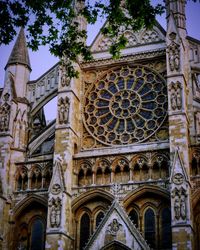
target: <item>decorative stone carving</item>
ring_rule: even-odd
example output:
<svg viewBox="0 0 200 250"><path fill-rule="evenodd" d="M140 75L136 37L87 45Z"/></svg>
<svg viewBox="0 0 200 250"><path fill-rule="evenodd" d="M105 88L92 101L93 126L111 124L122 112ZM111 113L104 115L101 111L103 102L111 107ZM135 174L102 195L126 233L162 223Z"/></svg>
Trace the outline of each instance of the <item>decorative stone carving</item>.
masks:
<svg viewBox="0 0 200 250"><path fill-rule="evenodd" d="M121 185L118 183L113 183L113 185L111 187L111 191L113 195L114 195L116 200L120 199L119 198L118 195L121 188Z"/></svg>
<svg viewBox="0 0 200 250"><path fill-rule="evenodd" d="M167 49L169 65L170 70L173 71L178 71L180 68L180 45L175 42L176 40L177 42L177 36L175 32L171 32L169 35L169 38L171 41Z"/></svg>
<svg viewBox="0 0 200 250"><path fill-rule="evenodd" d="M61 187L57 182L55 185L54 183L51 190L52 194L56 194L55 195L60 193L61 191Z"/></svg>
<svg viewBox="0 0 200 250"><path fill-rule="evenodd" d="M59 227L61 222L61 209L62 203L61 205L61 200L58 196L55 200L55 198L53 198L49 201L50 213L50 223L51 227Z"/></svg>
<svg viewBox="0 0 200 250"><path fill-rule="evenodd" d="M115 217L112 222L107 226L105 237L105 245L110 242L114 240L116 240L126 243L126 237L125 230L123 228L122 224L119 223Z"/></svg>
<svg viewBox="0 0 200 250"><path fill-rule="evenodd" d="M122 26L120 29L119 35L123 35L127 40L126 48L127 47L129 47L134 46L138 44L142 44L155 42L160 41L163 39L162 35L154 28L153 30L149 30L143 29L142 32L133 32L131 26L127 28L126 28ZM116 42L115 41L109 37L101 36L94 45L94 48L91 49L94 51L104 51L108 50L112 43Z"/></svg>
<svg viewBox="0 0 200 250"><path fill-rule="evenodd" d="M174 111L183 109L182 108L182 87L180 82L178 80L176 83L172 82L171 83L169 87L170 95L170 97L171 109Z"/></svg>
<svg viewBox="0 0 200 250"><path fill-rule="evenodd" d="M177 173L173 176L173 180L174 184L175 184L179 185L183 183L183 175L181 173Z"/></svg>
<svg viewBox="0 0 200 250"><path fill-rule="evenodd" d="M193 78L194 81L197 87L200 89L200 73L194 73Z"/></svg>
<svg viewBox="0 0 200 250"><path fill-rule="evenodd" d="M9 127L10 110L10 105L6 102L1 106L0 107L0 132L8 131Z"/></svg>
<svg viewBox="0 0 200 250"><path fill-rule="evenodd" d="M67 71L67 67L66 60L63 60L63 61L60 67L61 77L61 85L62 87L66 87L70 86L70 78L68 76Z"/></svg>
<svg viewBox="0 0 200 250"><path fill-rule="evenodd" d="M180 219L185 220L186 218L186 199L187 195L186 191L182 186L180 189L176 188L175 187L173 191L172 192L172 197L174 200L174 216L176 220L182 220Z"/></svg>
<svg viewBox="0 0 200 250"><path fill-rule="evenodd" d="M174 42L172 42L168 49L169 57L169 66L171 71L176 71L174 70L178 71L180 67L180 46Z"/></svg>
<svg viewBox="0 0 200 250"><path fill-rule="evenodd" d="M165 120L167 105L167 92L165 83L162 77L148 68L140 65L135 65L130 67L128 66L113 68L108 71L95 82L90 85L85 94L84 117L83 121L86 129L91 136L104 145L124 145L137 143L145 140L153 136L155 133L162 125ZM127 85L124 83L129 79ZM136 91L136 89L140 89L140 91ZM127 134L127 127L129 132Z"/></svg>
<svg viewBox="0 0 200 250"><path fill-rule="evenodd" d="M61 97L58 102L58 116L59 124L67 124L68 122L69 115L69 111L70 103L68 97L63 98Z"/></svg>
<svg viewBox="0 0 200 250"><path fill-rule="evenodd" d="M175 217L178 221L180 218L180 203L178 198L176 198L174 202L174 209Z"/></svg>

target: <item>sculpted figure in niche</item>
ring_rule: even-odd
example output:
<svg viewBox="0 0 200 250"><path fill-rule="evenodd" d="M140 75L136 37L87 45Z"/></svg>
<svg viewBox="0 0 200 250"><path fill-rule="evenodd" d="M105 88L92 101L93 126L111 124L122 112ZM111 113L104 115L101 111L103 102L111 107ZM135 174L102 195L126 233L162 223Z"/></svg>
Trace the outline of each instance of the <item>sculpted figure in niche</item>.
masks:
<svg viewBox="0 0 200 250"><path fill-rule="evenodd" d="M178 221L180 218L180 214L181 216L180 211L180 203L178 198L176 198L174 202L174 209L175 217Z"/></svg>
<svg viewBox="0 0 200 250"><path fill-rule="evenodd" d="M58 119L60 124L67 124L69 116L69 104L70 106L69 99L66 97L65 99L61 97L59 100L58 107Z"/></svg>
<svg viewBox="0 0 200 250"><path fill-rule="evenodd" d="M51 227L58 227L60 226L61 218L61 200L58 196L57 199L52 198L49 203L49 207L51 208L50 211L50 223Z"/></svg>
<svg viewBox="0 0 200 250"><path fill-rule="evenodd" d="M186 217L186 204L185 197L183 196L181 197L180 212L181 218L184 220Z"/></svg>
<svg viewBox="0 0 200 250"><path fill-rule="evenodd" d="M177 105L176 104L176 97L175 93L172 93L171 96L171 106L173 110L175 110Z"/></svg>
<svg viewBox="0 0 200 250"><path fill-rule="evenodd" d="M180 110L181 110L182 106L182 102L181 89L179 85L179 83L177 83L177 109Z"/></svg>
<svg viewBox="0 0 200 250"><path fill-rule="evenodd" d="M171 106L172 110L181 110L182 108L182 94L181 83L177 81L176 83L172 82L171 83L170 88L171 94L170 98Z"/></svg>
<svg viewBox="0 0 200 250"><path fill-rule="evenodd" d="M169 47L168 49L169 57L169 66L171 71L176 71L174 70L178 71L180 66L180 52L179 45L174 42L172 42Z"/></svg>

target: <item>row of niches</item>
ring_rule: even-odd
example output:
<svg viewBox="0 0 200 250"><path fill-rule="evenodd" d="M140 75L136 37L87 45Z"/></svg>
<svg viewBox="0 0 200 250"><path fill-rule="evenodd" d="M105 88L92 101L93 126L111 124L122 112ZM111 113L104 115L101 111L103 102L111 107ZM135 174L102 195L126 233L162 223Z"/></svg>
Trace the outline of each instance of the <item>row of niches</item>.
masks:
<svg viewBox="0 0 200 250"><path fill-rule="evenodd" d="M192 166L190 175L195 176L200 176L200 155L197 156L192 159Z"/></svg>
<svg viewBox="0 0 200 250"><path fill-rule="evenodd" d="M50 184L51 179L52 175L52 164L47 164L46 166L42 168L40 165L34 165L29 168L30 167L23 166L19 166L16 171L15 176L15 190L18 191L38 190L47 190Z"/></svg>
<svg viewBox="0 0 200 250"><path fill-rule="evenodd" d="M138 182L152 180L164 180L169 177L169 161L165 158L158 156L157 160L153 162L147 161L143 158L139 158L130 162L129 162L124 159L117 159L111 164L107 161L103 160L99 162L96 166L93 166L87 162L82 162L78 168L76 185L80 186L95 185L107 185L111 183L119 183Z"/></svg>
<svg viewBox="0 0 200 250"><path fill-rule="evenodd" d="M128 66L118 67L108 71L88 88L85 95L86 96L84 104L84 120L85 126L90 135L105 145L109 145L132 144L141 142L152 136L162 125L167 115L167 92L165 80L158 73L147 67L139 65L135 65L133 66Z"/></svg>

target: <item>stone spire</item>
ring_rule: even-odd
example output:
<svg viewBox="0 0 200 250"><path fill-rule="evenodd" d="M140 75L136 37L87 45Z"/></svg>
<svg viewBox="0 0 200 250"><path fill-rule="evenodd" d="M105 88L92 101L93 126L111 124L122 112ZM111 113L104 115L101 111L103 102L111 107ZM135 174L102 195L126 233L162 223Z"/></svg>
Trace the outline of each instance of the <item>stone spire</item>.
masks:
<svg viewBox="0 0 200 250"><path fill-rule="evenodd" d="M19 64L27 66L31 71L31 68L29 56L27 47L26 40L23 27L21 28L18 36L12 51L10 55L9 59L6 65L5 69L7 69L8 66L11 65Z"/></svg>

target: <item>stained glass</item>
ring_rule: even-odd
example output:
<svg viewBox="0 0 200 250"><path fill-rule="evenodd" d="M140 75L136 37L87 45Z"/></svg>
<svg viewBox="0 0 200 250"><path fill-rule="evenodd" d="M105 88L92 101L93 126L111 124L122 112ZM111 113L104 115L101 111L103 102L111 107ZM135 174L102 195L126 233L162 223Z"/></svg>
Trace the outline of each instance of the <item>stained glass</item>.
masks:
<svg viewBox="0 0 200 250"><path fill-rule="evenodd" d="M86 92L85 96L84 111L84 123L89 133L99 141L107 145L114 144L129 144L143 141L154 134L160 127L164 121L167 114L167 89L165 80L159 74L144 66L135 65L131 67L127 66L119 67L112 69L91 85Z"/></svg>

